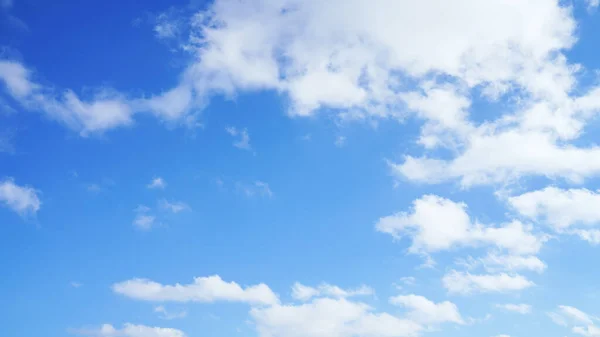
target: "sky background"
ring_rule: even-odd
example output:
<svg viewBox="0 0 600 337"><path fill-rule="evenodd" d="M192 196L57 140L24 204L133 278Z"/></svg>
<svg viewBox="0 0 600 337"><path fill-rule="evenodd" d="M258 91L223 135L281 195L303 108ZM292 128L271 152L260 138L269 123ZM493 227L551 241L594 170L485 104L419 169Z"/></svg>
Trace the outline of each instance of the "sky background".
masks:
<svg viewBox="0 0 600 337"><path fill-rule="evenodd" d="M72 1L0 0L0 299L0 334L8 336L190 337L197 336L320 337L484 336L600 336L598 249L600 241L600 148L596 147L600 106L598 1L537 0L523 2L503 0L420 1L263 0L169 1Z"/></svg>

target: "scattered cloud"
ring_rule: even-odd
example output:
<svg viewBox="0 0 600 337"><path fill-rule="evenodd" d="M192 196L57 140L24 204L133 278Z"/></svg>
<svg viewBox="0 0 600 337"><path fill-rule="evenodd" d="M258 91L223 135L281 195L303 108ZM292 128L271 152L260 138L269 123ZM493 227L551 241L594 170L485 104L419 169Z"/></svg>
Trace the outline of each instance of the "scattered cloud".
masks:
<svg viewBox="0 0 600 337"><path fill-rule="evenodd" d="M160 177L156 177L152 179L152 181L146 186L150 189L165 189L167 185L166 181L162 178Z"/></svg>
<svg viewBox="0 0 600 337"><path fill-rule="evenodd" d="M273 193L268 183L260 181L255 181L250 184L239 182L236 183L237 190L248 197L262 196L263 197L272 197Z"/></svg>
<svg viewBox="0 0 600 337"><path fill-rule="evenodd" d="M39 192L33 188L28 186L20 186L15 183L14 179L10 178L4 178L4 180L0 180L0 203L17 213L21 215L34 214L40 210L41 202L38 196Z"/></svg>
<svg viewBox="0 0 600 337"><path fill-rule="evenodd" d="M279 303L278 297L269 287L264 284L260 284L243 288L235 282L225 282L217 275L212 276L195 278L193 283L185 285L178 284L172 285L165 285L146 279L134 279L114 284L112 288L114 292L134 299L147 301L162 302L170 301L177 302L203 302L207 303L219 301L240 302L258 305L267 305Z"/></svg>
<svg viewBox="0 0 600 337"><path fill-rule="evenodd" d="M133 225L137 228L141 230L149 230L154 226L156 218L155 216L144 214L137 214L133 222Z"/></svg>
<svg viewBox="0 0 600 337"><path fill-rule="evenodd" d="M454 303L448 301L437 303L435 303L422 296L414 295L403 295L394 297L389 300L391 304L404 307L408 310L407 317L421 324L436 324L448 322L451 322L459 324L465 324L465 323L461 316L457 307Z"/></svg>
<svg viewBox="0 0 600 337"><path fill-rule="evenodd" d="M522 290L534 286L535 284L523 276L518 274L510 275L505 273L497 274L485 274L479 275L466 272L460 272L452 269L450 272L446 273L442 279L443 285L449 293L461 294L465 295L475 293L503 292L516 291Z"/></svg>
<svg viewBox="0 0 600 337"><path fill-rule="evenodd" d="M186 311L174 312L170 312L166 310L164 306L157 306L154 308L154 312L160 314L160 318L167 320L177 319L181 318L185 318L187 316L187 312Z"/></svg>
<svg viewBox="0 0 600 337"><path fill-rule="evenodd" d="M190 210L190 207L186 204L182 202L176 202L178 201L170 202L165 199L161 199L159 202L159 207L164 210L174 213L179 213L183 211Z"/></svg>
<svg viewBox="0 0 600 337"><path fill-rule="evenodd" d="M136 215L133 221L133 224L137 229L145 231L150 230L154 226L156 221L156 217L148 213L150 210L150 208L144 205L139 205L133 210Z"/></svg>
<svg viewBox="0 0 600 337"><path fill-rule="evenodd" d="M297 305L289 305L277 304L266 307L251 309L250 314L260 337L276 336L287 337L326 337L335 336L339 337L370 336L399 337L416 336L424 329L419 324L411 320L397 317L386 313L376 313L368 305L358 302L353 302L343 298L334 299L330 298L316 298L310 302Z"/></svg>
<svg viewBox="0 0 600 337"><path fill-rule="evenodd" d="M575 227L600 227L600 210L597 206L600 202L600 194L596 192L585 189L570 189L566 190L550 186L540 190L528 192L518 196L511 197L507 200L511 207L517 211L521 216L546 224L559 233L564 233Z"/></svg>
<svg viewBox="0 0 600 337"><path fill-rule="evenodd" d="M237 128L233 127L228 127L224 130L233 137L238 138L233 144L234 147L244 150L248 150L248 151L252 150L252 148L250 144L250 138L247 129L238 130Z"/></svg>
<svg viewBox="0 0 600 337"><path fill-rule="evenodd" d="M521 314L527 314L531 313L532 309L531 305L525 304L499 304L495 307L505 310L518 313Z"/></svg>
<svg viewBox="0 0 600 337"><path fill-rule="evenodd" d="M77 335L99 337L185 337L186 335L183 331L171 328L152 327L141 325L137 325L129 323L125 323L122 329L117 329L112 325L108 324L104 324L100 327L96 329L72 329L70 332Z"/></svg>
<svg viewBox="0 0 600 337"><path fill-rule="evenodd" d="M70 285L74 288L79 288L83 286L83 284L78 282L73 281L73 282L70 283Z"/></svg>
<svg viewBox="0 0 600 337"><path fill-rule="evenodd" d="M426 195L413 202L413 209L408 212L403 212L380 218L376 225L378 231L389 234L396 238L407 236L412 238L412 244L408 251L415 253L428 253L451 249L457 246L472 246L491 245L517 255L538 253L545 239L532 233L531 228L517 221L511 222L500 227L485 226L471 220L466 211L467 207L465 203L459 203L434 195Z"/></svg>
<svg viewBox="0 0 600 337"><path fill-rule="evenodd" d="M364 285L358 288L354 289L345 290L334 285L324 283L315 288L303 285L303 284L296 282L292 288L292 297L297 300L307 301L314 297L323 297L344 298L356 296L374 295L374 290Z"/></svg>
<svg viewBox="0 0 600 337"><path fill-rule="evenodd" d="M344 136L337 136L335 142L334 141L335 146L339 147L343 147L345 145L346 141L346 137Z"/></svg>
<svg viewBox="0 0 600 337"><path fill-rule="evenodd" d="M594 324L594 320L599 320L596 318L591 316L577 308L571 306L559 305L557 310L553 312L549 312L548 315L555 324L565 327L570 327L573 333L589 337L593 337L600 336L600 328Z"/></svg>

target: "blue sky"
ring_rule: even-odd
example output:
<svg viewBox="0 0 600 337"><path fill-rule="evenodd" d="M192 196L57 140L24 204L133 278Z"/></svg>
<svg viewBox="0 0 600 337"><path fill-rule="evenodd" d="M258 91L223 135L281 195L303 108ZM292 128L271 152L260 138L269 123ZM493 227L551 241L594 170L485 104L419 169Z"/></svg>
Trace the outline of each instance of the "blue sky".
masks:
<svg viewBox="0 0 600 337"><path fill-rule="evenodd" d="M118 1L52 2L32 0L0 0L0 236L2 336L184 337L205 336L309 337L532 336L600 336L600 320L597 260L600 237L600 150L596 138L600 108L598 1L590 0L479 1L315 0Z"/></svg>

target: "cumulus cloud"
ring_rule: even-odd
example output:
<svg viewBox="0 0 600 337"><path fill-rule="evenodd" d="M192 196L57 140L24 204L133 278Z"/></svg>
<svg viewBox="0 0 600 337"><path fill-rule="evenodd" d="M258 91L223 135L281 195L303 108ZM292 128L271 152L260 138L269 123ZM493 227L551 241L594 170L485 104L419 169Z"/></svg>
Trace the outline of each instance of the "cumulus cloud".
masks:
<svg viewBox="0 0 600 337"><path fill-rule="evenodd" d="M600 196L597 192L586 189L561 189L554 187L546 187L545 189L528 192L518 196L510 197L507 202L521 215L527 218L545 223L557 231L562 232L572 227L580 225L580 226L591 227L600 225L600 208L596 206L600 205Z"/></svg>
<svg viewBox="0 0 600 337"><path fill-rule="evenodd" d="M423 330L422 326L412 320L401 318L385 313L377 313L368 305L358 302L353 302L343 298L334 299L330 298L317 298L311 302L298 305L288 305L276 304L271 306L251 309L250 313L260 337L278 336L285 337L351 337L355 336L378 337L404 337L417 336Z"/></svg>
<svg viewBox="0 0 600 337"><path fill-rule="evenodd" d="M137 325L129 323L125 323L122 329L118 329L110 324L104 324L100 327L96 329L83 329L71 330L72 333L79 335L98 337L185 337L186 335L183 331L171 328L152 327L141 325Z"/></svg>
<svg viewBox="0 0 600 337"><path fill-rule="evenodd" d="M481 293L517 291L525 289L535 285L535 284L523 276L518 274L510 275L505 273L495 274L473 274L466 272L461 272L454 270L450 270L442 279L443 284L449 293L464 294Z"/></svg>
<svg viewBox="0 0 600 337"><path fill-rule="evenodd" d="M260 284L243 288L235 282L225 282L217 275L206 277L199 277L195 278L193 283L182 285L178 283L174 285L165 285L146 279L133 279L114 284L112 288L114 292L134 299L147 301L162 302L172 301L175 302L205 302L207 303L220 301L239 302L260 305L267 305L279 303L278 297L266 284Z"/></svg>
<svg viewBox="0 0 600 337"><path fill-rule="evenodd" d="M407 317L417 322L424 324L435 324L447 322L451 322L459 324L463 324L465 323L460 314L458 308L454 303L447 301L437 303L433 302L422 296L414 295L402 295L390 298L390 304L401 306L408 310Z"/></svg>
<svg viewBox="0 0 600 337"><path fill-rule="evenodd" d="M489 245L497 247L516 255L531 254L537 253L544 242L544 238L531 233L531 228L517 221L510 222L500 227L485 226L471 220L467 212L467 206L463 203L459 203L434 195L426 195L413 202L413 208L408 212L402 212L379 219L376 225L377 230L391 235L397 238L408 236L412 238L411 253L426 253L447 250L457 246L468 246Z"/></svg>
<svg viewBox="0 0 600 337"><path fill-rule="evenodd" d="M315 288L303 285L303 284L296 282L292 288L292 297L297 300L306 301L314 297L325 297L344 298L356 296L374 295L374 289L364 285L358 288L346 290L334 285L324 283Z"/></svg>
<svg viewBox="0 0 600 337"><path fill-rule="evenodd" d="M8 208L21 215L34 214L40 209L41 203L38 194L39 192L33 188L28 186L23 186L17 185L13 179L9 178L5 178L4 180L0 180L0 203L1 203Z"/></svg>

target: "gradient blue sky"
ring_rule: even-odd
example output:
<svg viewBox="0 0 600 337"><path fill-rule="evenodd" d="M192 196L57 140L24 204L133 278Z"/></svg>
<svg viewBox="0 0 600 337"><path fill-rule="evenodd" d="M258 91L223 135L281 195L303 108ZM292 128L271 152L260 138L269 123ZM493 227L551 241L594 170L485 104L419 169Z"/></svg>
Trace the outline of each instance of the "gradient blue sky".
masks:
<svg viewBox="0 0 600 337"><path fill-rule="evenodd" d="M600 336L598 249L600 241L600 150L597 137L600 106L598 1L512 0L409 1L387 0L349 0L83 1L0 0L0 298L1 336L191 337L196 336L318 337L523 336Z"/></svg>

